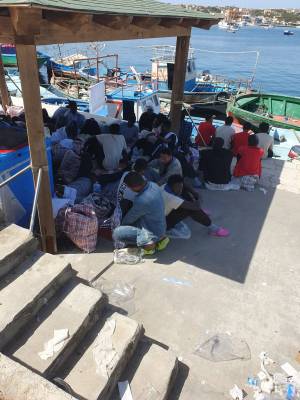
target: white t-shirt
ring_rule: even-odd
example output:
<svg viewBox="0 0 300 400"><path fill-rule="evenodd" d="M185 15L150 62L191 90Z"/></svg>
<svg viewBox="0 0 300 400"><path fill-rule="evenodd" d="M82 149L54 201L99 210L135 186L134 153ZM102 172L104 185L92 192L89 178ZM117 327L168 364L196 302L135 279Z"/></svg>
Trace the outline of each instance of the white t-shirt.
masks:
<svg viewBox="0 0 300 400"><path fill-rule="evenodd" d="M177 196L166 191L165 188L166 184L161 187L164 202L165 208L165 214L166 216L170 214L172 210L176 210L177 209L183 204L184 200L178 196Z"/></svg>
<svg viewBox="0 0 300 400"><path fill-rule="evenodd" d="M122 158L122 152L127 149L126 141L123 135L103 134L99 134L101 135L97 135L97 139L101 145L102 145L105 157L103 162L103 166L106 170L111 171L115 170L119 167L119 163Z"/></svg>
<svg viewBox="0 0 300 400"><path fill-rule="evenodd" d="M273 149L274 140L273 137L266 133L260 133L256 134L257 138L258 138L259 144L258 142L258 147L262 148L264 150L264 154L263 158L265 159L268 158L268 149Z"/></svg>
<svg viewBox="0 0 300 400"><path fill-rule="evenodd" d="M216 137L218 137L223 138L224 142L223 148L228 149L232 148L231 147L231 139L232 137L235 133L235 131L233 127L228 125L224 125L216 129Z"/></svg>

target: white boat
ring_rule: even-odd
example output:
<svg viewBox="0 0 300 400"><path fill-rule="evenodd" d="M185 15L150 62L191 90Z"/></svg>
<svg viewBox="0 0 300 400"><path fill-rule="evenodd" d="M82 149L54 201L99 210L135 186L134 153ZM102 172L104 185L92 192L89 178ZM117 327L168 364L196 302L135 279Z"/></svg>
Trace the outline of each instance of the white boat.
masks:
<svg viewBox="0 0 300 400"><path fill-rule="evenodd" d="M218 25L219 29L227 30L229 28L229 24L224 20L223 20L219 22Z"/></svg>
<svg viewBox="0 0 300 400"><path fill-rule="evenodd" d="M239 29L238 25L236 24L229 24L228 29L227 27L227 32L236 33Z"/></svg>

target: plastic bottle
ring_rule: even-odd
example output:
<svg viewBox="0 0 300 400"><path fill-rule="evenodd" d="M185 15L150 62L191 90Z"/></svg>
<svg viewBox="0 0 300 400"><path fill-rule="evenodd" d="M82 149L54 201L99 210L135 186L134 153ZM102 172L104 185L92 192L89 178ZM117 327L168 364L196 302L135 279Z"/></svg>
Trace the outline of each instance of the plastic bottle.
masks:
<svg viewBox="0 0 300 400"><path fill-rule="evenodd" d="M96 193L100 193L102 189L102 187L100 183L97 182L93 184L93 192Z"/></svg>

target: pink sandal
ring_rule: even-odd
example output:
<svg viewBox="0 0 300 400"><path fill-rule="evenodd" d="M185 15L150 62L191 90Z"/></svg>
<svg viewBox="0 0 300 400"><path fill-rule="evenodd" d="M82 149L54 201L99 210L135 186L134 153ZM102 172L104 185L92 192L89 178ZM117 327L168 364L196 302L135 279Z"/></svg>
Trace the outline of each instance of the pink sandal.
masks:
<svg viewBox="0 0 300 400"><path fill-rule="evenodd" d="M217 231L211 232L210 233L211 236L220 237L228 237L230 233L229 230L228 230L224 228L220 227Z"/></svg>

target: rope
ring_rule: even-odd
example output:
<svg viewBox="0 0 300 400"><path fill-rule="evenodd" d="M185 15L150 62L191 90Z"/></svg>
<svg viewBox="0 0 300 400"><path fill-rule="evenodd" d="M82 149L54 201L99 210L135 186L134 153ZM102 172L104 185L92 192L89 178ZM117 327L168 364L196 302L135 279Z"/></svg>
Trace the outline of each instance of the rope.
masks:
<svg viewBox="0 0 300 400"><path fill-rule="evenodd" d="M259 51L255 50L249 51L233 52L217 51L210 50L200 49L193 48L194 51L207 52L207 53L222 54L247 54L252 53L259 54Z"/></svg>
<svg viewBox="0 0 300 400"><path fill-rule="evenodd" d="M201 49L197 49L193 48L194 51L209 53L214 54L231 54L235 55L240 54L256 54L256 60L254 66L252 75L251 79L251 83L253 83L255 78L256 73L260 55L260 53L258 50L246 51L235 52L227 51L218 51Z"/></svg>

